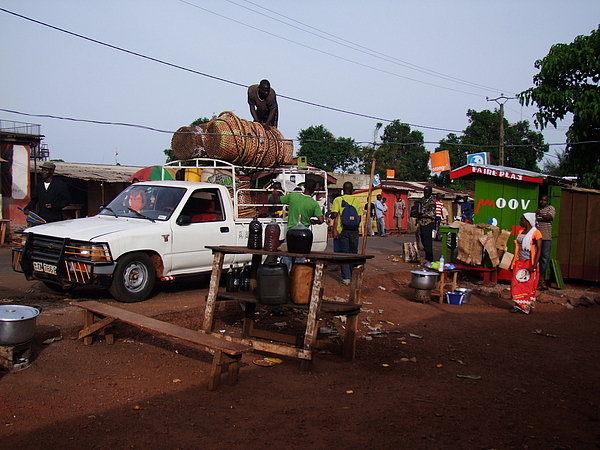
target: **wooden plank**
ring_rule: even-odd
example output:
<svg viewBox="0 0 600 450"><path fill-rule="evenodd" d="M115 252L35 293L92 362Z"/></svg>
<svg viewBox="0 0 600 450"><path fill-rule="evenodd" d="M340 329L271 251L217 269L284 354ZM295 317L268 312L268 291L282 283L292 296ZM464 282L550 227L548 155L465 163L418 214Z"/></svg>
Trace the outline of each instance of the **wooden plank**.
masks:
<svg viewBox="0 0 600 450"><path fill-rule="evenodd" d="M253 350L247 346L225 340L215 335L184 328L170 323L164 322L135 313L108 305L102 304L95 301L88 301L86 302L72 302L71 304L88 310L101 315L113 317L122 321L148 330L155 331L187 341L214 349L220 350L229 354L242 354Z"/></svg>
<svg viewBox="0 0 600 450"><path fill-rule="evenodd" d="M313 285L311 291L311 295L309 311L307 319L307 323L303 347L306 351L314 348L317 338L318 327L317 320L317 316L320 306L321 298L320 294L324 275L324 261L318 261L315 268Z"/></svg>
<svg viewBox="0 0 600 450"><path fill-rule="evenodd" d="M598 245L598 237L600 234L600 222L595 215L600 209L600 195L591 193L586 193L588 214L585 224L585 245L583 276L583 280L596 282L600 281L600 245Z"/></svg>
<svg viewBox="0 0 600 450"><path fill-rule="evenodd" d="M209 289L206 301L204 316L203 331L208 332L212 331L214 323L214 317L216 298L217 300L218 287L220 279L224 257L224 253L215 253L214 255L211 275Z"/></svg>
<svg viewBox="0 0 600 450"><path fill-rule="evenodd" d="M308 360L312 359L312 350L306 350L281 344L259 340L247 339L240 339L235 341L251 346L256 351L261 351L295 358Z"/></svg>

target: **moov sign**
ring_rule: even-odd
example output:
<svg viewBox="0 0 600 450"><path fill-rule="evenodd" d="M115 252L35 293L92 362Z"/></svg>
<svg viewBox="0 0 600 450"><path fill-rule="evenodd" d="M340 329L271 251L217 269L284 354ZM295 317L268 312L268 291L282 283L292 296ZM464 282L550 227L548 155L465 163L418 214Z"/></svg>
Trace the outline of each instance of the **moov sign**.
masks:
<svg viewBox="0 0 600 450"><path fill-rule="evenodd" d="M519 209L526 212L529 211L530 206L532 201L531 199L518 199L514 198L508 199L501 197L495 200L489 199L478 199L473 213L477 214L481 206L490 206L493 208L503 209L506 208L513 210Z"/></svg>
<svg viewBox="0 0 600 450"><path fill-rule="evenodd" d="M479 152L481 153L477 153L469 154L467 156L467 164L470 165L488 165L489 163L490 158L489 156L489 152Z"/></svg>

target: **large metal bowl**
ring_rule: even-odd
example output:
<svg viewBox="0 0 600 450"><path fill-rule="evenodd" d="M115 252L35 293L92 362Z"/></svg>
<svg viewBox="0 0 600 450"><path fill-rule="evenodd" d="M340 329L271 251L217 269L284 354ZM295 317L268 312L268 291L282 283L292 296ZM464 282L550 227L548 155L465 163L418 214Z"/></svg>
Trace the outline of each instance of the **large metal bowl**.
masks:
<svg viewBox="0 0 600 450"><path fill-rule="evenodd" d="M41 310L29 306L17 305L4 305L0 307L0 345L15 345L29 341L33 337L35 329L36 319Z"/></svg>
<svg viewBox="0 0 600 450"><path fill-rule="evenodd" d="M411 282L411 286L417 289L430 290L435 288L437 281L438 277L438 273L430 271L422 270L411 271L412 277Z"/></svg>

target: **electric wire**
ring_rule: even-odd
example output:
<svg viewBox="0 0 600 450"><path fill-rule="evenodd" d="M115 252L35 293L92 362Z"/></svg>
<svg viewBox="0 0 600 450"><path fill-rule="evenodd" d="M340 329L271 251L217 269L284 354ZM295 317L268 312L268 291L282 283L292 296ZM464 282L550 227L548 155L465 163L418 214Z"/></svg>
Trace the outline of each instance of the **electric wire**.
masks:
<svg viewBox="0 0 600 450"><path fill-rule="evenodd" d="M230 3L286 25L320 38L368 55L418 72L437 77L450 81L483 90L490 91L506 92L507 90L498 89L465 80L422 67L361 45L330 33L279 13L249 0L244 0L245 2L296 23L305 27L316 31L326 36L323 36L286 22L239 4L232 0L225 0Z"/></svg>
<svg viewBox="0 0 600 450"><path fill-rule="evenodd" d="M355 61L351 59L347 58L304 44L298 42L261 29L248 24L215 12L184 0L179 1L193 7L238 24L243 26L268 35L300 46L326 55L338 59L363 67L371 69L382 73L434 87L474 96L480 97L482 95L474 93L452 88L438 85L398 74L366 64Z"/></svg>
<svg viewBox="0 0 600 450"><path fill-rule="evenodd" d="M173 134L176 132L184 134L193 133L191 132L182 132L170 130L165 130L148 126L117 122L104 121L85 119L81 119L45 114L39 114L27 113L8 109L0 108L0 111L17 115L32 117L46 118L103 125L122 126L136 128L163 133ZM377 146L384 145L400 145L404 146L415 145L440 145L440 141L424 141L422 142L375 142ZM456 143L444 142L444 145L462 147L489 148L496 148L499 144L482 144ZM552 146L568 146L600 143L600 141L595 141L564 142L556 143L546 143L543 145ZM512 147L536 147L531 144L505 144L505 148ZM373 146L373 142L369 141L353 141L355 145ZM300 139L275 139L267 137L261 137L262 140L283 140L300 142ZM331 140L316 140L310 139L303 142L324 142L331 143ZM212 135L212 133L200 133L204 135ZM554 157L553 155L546 155L544 156Z"/></svg>
<svg viewBox="0 0 600 450"><path fill-rule="evenodd" d="M54 26L46 23L8 10L0 7L1 11L32 22L67 34L82 39L119 51L148 60L174 68L206 77L240 87L248 88L248 85L236 82L188 68L120 47ZM382 118L371 115L363 114L299 99L281 94L277 94L278 98L284 98L299 103L349 115L391 123L395 120ZM460 133L463 131L414 124L403 122L402 123L413 127L441 131Z"/></svg>

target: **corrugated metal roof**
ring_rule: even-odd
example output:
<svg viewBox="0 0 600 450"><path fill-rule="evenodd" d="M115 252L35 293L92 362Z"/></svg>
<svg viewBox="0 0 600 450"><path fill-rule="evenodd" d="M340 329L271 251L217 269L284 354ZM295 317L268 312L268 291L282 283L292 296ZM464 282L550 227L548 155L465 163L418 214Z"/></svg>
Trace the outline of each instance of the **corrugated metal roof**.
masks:
<svg viewBox="0 0 600 450"><path fill-rule="evenodd" d="M143 168L142 166L109 165L97 164L74 163L51 161L56 165L55 174L60 176L89 181L122 182L126 182L137 172ZM38 170L41 164L41 161L37 166ZM33 172L33 163L30 168Z"/></svg>

